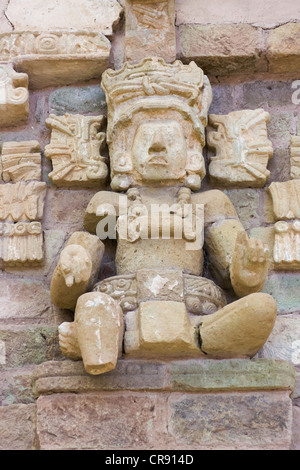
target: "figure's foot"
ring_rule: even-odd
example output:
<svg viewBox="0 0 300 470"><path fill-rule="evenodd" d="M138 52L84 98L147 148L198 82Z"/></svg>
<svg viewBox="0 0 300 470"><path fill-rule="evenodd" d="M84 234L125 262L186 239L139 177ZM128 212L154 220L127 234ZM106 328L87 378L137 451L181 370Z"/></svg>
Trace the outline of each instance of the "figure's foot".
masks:
<svg viewBox="0 0 300 470"><path fill-rule="evenodd" d="M224 358L253 357L260 350L267 340L273 328L277 313L277 306L275 301L270 295L262 293L255 293L242 298L226 306L217 312L203 318L200 325L199 330L202 351L211 357L218 358Z"/></svg>

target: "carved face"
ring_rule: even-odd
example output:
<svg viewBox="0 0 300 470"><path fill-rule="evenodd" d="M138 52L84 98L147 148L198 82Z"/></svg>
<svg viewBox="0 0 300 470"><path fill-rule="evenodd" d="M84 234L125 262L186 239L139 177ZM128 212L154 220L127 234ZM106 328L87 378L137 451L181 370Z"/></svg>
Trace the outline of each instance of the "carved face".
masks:
<svg viewBox="0 0 300 470"><path fill-rule="evenodd" d="M185 138L180 124L174 120L168 120L163 119L159 120L151 120L143 122L138 127L133 141L132 150L132 160L136 170L145 181L150 180L176 180L185 175L185 171L187 154Z"/></svg>

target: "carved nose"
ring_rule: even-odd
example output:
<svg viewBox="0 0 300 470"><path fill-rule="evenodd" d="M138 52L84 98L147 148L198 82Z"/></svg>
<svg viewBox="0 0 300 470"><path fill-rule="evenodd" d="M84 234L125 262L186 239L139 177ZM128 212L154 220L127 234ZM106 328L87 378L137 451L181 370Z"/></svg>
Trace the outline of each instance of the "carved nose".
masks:
<svg viewBox="0 0 300 470"><path fill-rule="evenodd" d="M163 135L162 135L160 131L156 131L154 135L149 149L149 153L158 153L166 151L166 146Z"/></svg>

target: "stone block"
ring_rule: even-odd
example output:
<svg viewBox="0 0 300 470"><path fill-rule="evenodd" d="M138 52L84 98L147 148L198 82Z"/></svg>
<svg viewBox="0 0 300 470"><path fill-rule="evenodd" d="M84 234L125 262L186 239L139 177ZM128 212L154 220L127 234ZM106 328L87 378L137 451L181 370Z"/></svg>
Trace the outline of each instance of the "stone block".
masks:
<svg viewBox="0 0 300 470"><path fill-rule="evenodd" d="M176 437L177 443L193 446L198 449L255 450L270 450L274 449L288 450L291 442L292 410L292 404L287 392L273 392L259 392L237 393L228 394L224 393L201 395L189 395L173 396L169 401L170 414L169 423L169 432Z"/></svg>
<svg viewBox="0 0 300 470"><path fill-rule="evenodd" d="M72 392L77 393L103 391L132 390L146 390L151 391L164 389L166 385L167 368L165 363L128 359L125 360L119 359L116 367L113 371L97 376L92 376L85 371L82 361L72 361L68 360L60 361L50 361L39 365L35 368L34 375L34 388L36 396L51 393L68 393Z"/></svg>
<svg viewBox="0 0 300 470"><path fill-rule="evenodd" d="M299 310L299 300L300 278L297 273L285 273L280 274L272 273L268 275L264 286L262 292L272 295L275 300L277 304L278 314L286 314L300 311Z"/></svg>
<svg viewBox="0 0 300 470"><path fill-rule="evenodd" d="M1 385L0 392L0 406L5 406L22 403L27 404L34 403L35 399L33 392L32 385L33 366L27 367L5 371L0 372L0 381Z"/></svg>
<svg viewBox="0 0 300 470"><path fill-rule="evenodd" d="M122 9L117 0L102 0L98 2L91 1L77 0L76 5L70 0L61 0L53 5L53 1L43 0L23 0L21 3L16 0L12 0L9 4L6 10L6 16L15 29L21 31L34 31L39 30L44 31L48 31L54 28L74 30L96 30L106 35L111 35L115 26L118 23Z"/></svg>
<svg viewBox="0 0 300 470"><path fill-rule="evenodd" d="M18 405L2 406L0 408L0 432L1 436L0 445L0 450L35 450L38 448L36 439L35 428L36 404L31 404L27 405L23 404Z"/></svg>
<svg viewBox="0 0 300 470"><path fill-rule="evenodd" d="M58 333L56 327L46 326L25 326L21 325L11 326L2 325L0 329L0 340L5 343L5 362L0 366L3 371L12 368L18 368L34 364L39 364L45 361L56 358L61 358L61 354L59 350L58 341Z"/></svg>
<svg viewBox="0 0 300 470"><path fill-rule="evenodd" d="M156 2L137 0L126 0L125 7L126 22L125 41L125 52L126 60L132 63L138 62L145 57L156 56L162 57L167 62L173 62L176 58L175 12L175 4L174 0L156 0Z"/></svg>
<svg viewBox="0 0 300 470"><path fill-rule="evenodd" d="M270 390L289 390L291 394L294 389L295 381L295 371L293 366L288 362L272 359L262 359L246 360L242 359L214 360L207 359L201 360L176 361L170 363L169 374L169 379L172 390L176 391L203 392L223 392L259 390L263 391Z"/></svg>
<svg viewBox="0 0 300 470"><path fill-rule="evenodd" d="M300 409L298 406L294 406L293 409L293 422L292 435L292 439L291 450L300 450Z"/></svg>
<svg viewBox="0 0 300 470"><path fill-rule="evenodd" d="M270 31L267 41L267 50L266 54L269 65L269 71L272 73L284 73L288 72L290 73L299 71L300 63L300 22L296 23L288 23L278 27Z"/></svg>
<svg viewBox="0 0 300 470"><path fill-rule="evenodd" d="M164 397L146 392L142 394L132 393L120 393L99 392L76 395L72 394L60 394L39 397L37 401L37 432L40 444L42 450L69 450L74 449L78 450L137 449L150 449L159 443L165 442L166 430L166 417L163 412L164 404Z"/></svg>
<svg viewBox="0 0 300 470"><path fill-rule="evenodd" d="M272 358L287 361L295 366L300 365L300 317L296 314L291 314L287 315L279 315L276 320L273 330L266 343L258 354L259 357L266 358Z"/></svg>
<svg viewBox="0 0 300 470"><path fill-rule="evenodd" d="M236 189L224 190L224 192L229 198L237 212L239 218L244 228L247 230L253 226L253 225L257 225L257 219L259 215L260 197L260 191L253 189L249 188L245 189L245 188Z"/></svg>
<svg viewBox="0 0 300 470"><path fill-rule="evenodd" d="M74 87L62 87L54 90L49 97L49 112L58 115L63 115L67 113L84 114L94 113L97 114L106 114L106 102L104 94L99 85L90 85L92 86Z"/></svg>
<svg viewBox="0 0 300 470"><path fill-rule="evenodd" d="M0 288L2 293L0 309L0 318L2 321L17 322L28 320L47 323L53 319L52 306L50 300L50 295L49 291L43 282L30 279L25 279L6 277L2 276L0 280Z"/></svg>
<svg viewBox="0 0 300 470"><path fill-rule="evenodd" d="M253 26L244 24L234 25L232 24L212 25L187 24L179 26L179 31L180 57L185 61L189 61L194 60L208 75L228 75L234 73L251 73L266 68L266 65L259 56L261 41L261 34L259 30Z"/></svg>

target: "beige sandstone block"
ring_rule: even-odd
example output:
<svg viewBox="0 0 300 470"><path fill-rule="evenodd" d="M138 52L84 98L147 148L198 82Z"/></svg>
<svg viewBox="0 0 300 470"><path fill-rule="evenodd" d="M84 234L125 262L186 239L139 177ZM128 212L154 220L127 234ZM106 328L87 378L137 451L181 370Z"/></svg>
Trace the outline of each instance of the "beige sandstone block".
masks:
<svg viewBox="0 0 300 470"><path fill-rule="evenodd" d="M99 77L107 66L110 52L110 41L99 32L58 30L54 28L51 32L43 32L39 30L33 32L25 31L0 34L0 62L11 62L18 72L25 72L18 76L22 82L21 87L26 87L29 75L29 88L46 88L44 87L66 85ZM24 98L26 90L20 89L17 96L18 103L20 102L18 117L23 119L28 113L28 104Z"/></svg>
<svg viewBox="0 0 300 470"><path fill-rule="evenodd" d="M270 171L267 168L268 161L273 155L272 142L268 139L267 130L267 124L270 119L270 115L262 109L250 110L236 111L224 116L214 115L209 115L209 124L217 130L209 130L207 140L208 146L216 151L216 155L212 156L210 160L209 171L210 179L212 183L226 186L247 187L263 187L270 175Z"/></svg>
<svg viewBox="0 0 300 470"><path fill-rule="evenodd" d="M215 25L188 24L179 26L179 42L181 50L180 57L185 61L193 60L203 68L207 74L222 75L227 75L233 73L245 73L254 72L260 69L266 69L266 64L260 59L259 54L261 46L261 34L258 29L248 24L221 24Z"/></svg>
<svg viewBox="0 0 300 470"><path fill-rule="evenodd" d="M6 223L0 223L0 258L3 262L6 268L10 267L31 266L37 266L44 262L44 251L42 226L40 222L33 221L29 223L28 222Z"/></svg>
<svg viewBox="0 0 300 470"><path fill-rule="evenodd" d="M71 0L60 0L55 2L47 0L22 0L21 4L18 0L11 0L5 13L10 22L13 24L15 30L34 31L47 31L55 29L68 29L72 31L85 30L97 31L107 35L111 35L115 26L118 22L122 11L120 4L117 0L102 0L98 1L88 0L76 0L76 4Z"/></svg>
<svg viewBox="0 0 300 470"><path fill-rule="evenodd" d="M24 141L22 142L4 142L2 146L1 156L2 168L2 175L4 183L13 182L33 180L41 180L41 151L39 142L35 141Z"/></svg>
<svg viewBox="0 0 300 470"><path fill-rule="evenodd" d="M268 191L272 199L273 207L273 211L275 220L287 220L300 219L300 180L290 180L292 181L278 182L274 182L269 186Z"/></svg>
<svg viewBox="0 0 300 470"><path fill-rule="evenodd" d="M290 153L290 161L291 169L290 171L291 179L300 179L300 136L292 136L291 138Z"/></svg>
<svg viewBox="0 0 300 470"><path fill-rule="evenodd" d="M27 73L17 73L14 69L12 63L0 64L0 127L15 126L28 120L29 108L28 77ZM10 62L10 58L4 59L0 58L1 62Z"/></svg>
<svg viewBox="0 0 300 470"><path fill-rule="evenodd" d="M103 126L104 116L86 116L74 114L66 114L63 116L57 116L52 113L46 121L46 125L51 131L51 143L45 146L45 156L52 161L53 171L48 174L51 181L57 186L61 187L65 186L74 187L99 187L105 180L108 172L104 157L100 153L105 136L105 132L100 132L101 127Z"/></svg>
<svg viewBox="0 0 300 470"><path fill-rule="evenodd" d="M175 4L174 0L148 0L144 1L140 0L126 0L125 7L126 22L125 41L125 52L126 60L132 63L138 62L145 57L156 56L162 57L167 62L173 62L176 58L175 12Z"/></svg>
<svg viewBox="0 0 300 470"><path fill-rule="evenodd" d="M269 64L269 71L272 73L298 72L300 64L300 56L299 52L300 44L300 22L295 23L288 23L278 27L270 31L267 42L267 57Z"/></svg>
<svg viewBox="0 0 300 470"><path fill-rule="evenodd" d="M191 323L184 303L169 301L149 301L140 303L138 315L139 335L139 353L145 354L151 356L151 353L155 355L176 357L197 356L201 354L198 343L197 331L193 327Z"/></svg>

